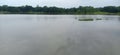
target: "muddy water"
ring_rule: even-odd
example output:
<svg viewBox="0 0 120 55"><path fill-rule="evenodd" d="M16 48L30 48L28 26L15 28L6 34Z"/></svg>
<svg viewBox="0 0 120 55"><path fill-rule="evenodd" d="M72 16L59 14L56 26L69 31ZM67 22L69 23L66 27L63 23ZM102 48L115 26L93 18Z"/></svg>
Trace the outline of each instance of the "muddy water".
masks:
<svg viewBox="0 0 120 55"><path fill-rule="evenodd" d="M120 55L120 16L114 15L16 15L12 14L14 15L0 15L0 55Z"/></svg>

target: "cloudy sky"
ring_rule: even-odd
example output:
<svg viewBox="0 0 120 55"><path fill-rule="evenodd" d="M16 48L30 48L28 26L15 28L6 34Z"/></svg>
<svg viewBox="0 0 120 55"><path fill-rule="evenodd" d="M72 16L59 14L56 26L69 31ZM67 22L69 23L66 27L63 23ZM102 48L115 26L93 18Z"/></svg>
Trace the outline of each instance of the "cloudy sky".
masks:
<svg viewBox="0 0 120 55"><path fill-rule="evenodd" d="M52 6L63 7L68 8L72 7L85 6L92 6L97 7L110 6L120 6L120 0L0 0L0 5L4 5L15 6L30 5L35 6L37 5L42 6Z"/></svg>

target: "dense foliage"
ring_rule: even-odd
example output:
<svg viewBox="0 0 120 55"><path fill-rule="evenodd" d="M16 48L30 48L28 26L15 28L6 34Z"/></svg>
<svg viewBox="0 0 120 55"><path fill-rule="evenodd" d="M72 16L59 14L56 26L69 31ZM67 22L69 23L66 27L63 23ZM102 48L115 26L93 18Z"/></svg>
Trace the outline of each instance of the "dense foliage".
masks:
<svg viewBox="0 0 120 55"><path fill-rule="evenodd" d="M2 6L0 6L0 13L21 13L25 14L23 13L30 14L115 14L120 13L120 6L115 7L117 6L109 6L103 7L95 8L91 6L83 6L85 7L81 6L80 6L77 8L73 7L75 8L65 8L51 7L43 6L45 7L38 7L40 6L33 7L28 5L24 6L17 7L4 5Z"/></svg>

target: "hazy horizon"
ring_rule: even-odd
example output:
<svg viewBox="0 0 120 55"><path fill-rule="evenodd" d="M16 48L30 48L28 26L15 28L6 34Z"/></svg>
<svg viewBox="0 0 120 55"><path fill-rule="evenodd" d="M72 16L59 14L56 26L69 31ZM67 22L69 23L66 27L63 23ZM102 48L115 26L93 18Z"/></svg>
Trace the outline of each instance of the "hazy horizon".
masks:
<svg viewBox="0 0 120 55"><path fill-rule="evenodd" d="M67 8L75 7L84 6L89 6L98 7L111 6L120 6L120 1L116 0L30 0L32 1L28 0L10 0L12 1L8 0L1 0L0 5L4 5L13 6L18 6L29 5L34 7L38 5L41 6L49 6L47 7L53 6ZM87 2L86 3L86 1L87 1Z"/></svg>

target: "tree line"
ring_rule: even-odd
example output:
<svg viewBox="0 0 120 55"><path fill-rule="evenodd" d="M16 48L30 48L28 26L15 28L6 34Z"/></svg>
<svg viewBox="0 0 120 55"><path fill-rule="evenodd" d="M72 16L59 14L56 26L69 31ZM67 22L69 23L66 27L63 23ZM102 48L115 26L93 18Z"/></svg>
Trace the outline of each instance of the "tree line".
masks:
<svg viewBox="0 0 120 55"><path fill-rule="evenodd" d="M5 13L9 14L7 13L20 14L118 14L119 13L120 15L120 6L108 6L95 8L91 6L80 6L76 8L75 7L71 8L61 8L53 6L54 7L49 7L45 6L41 7L39 6L33 7L28 5L16 7L14 6L2 5L4 6L0 6L0 13Z"/></svg>

